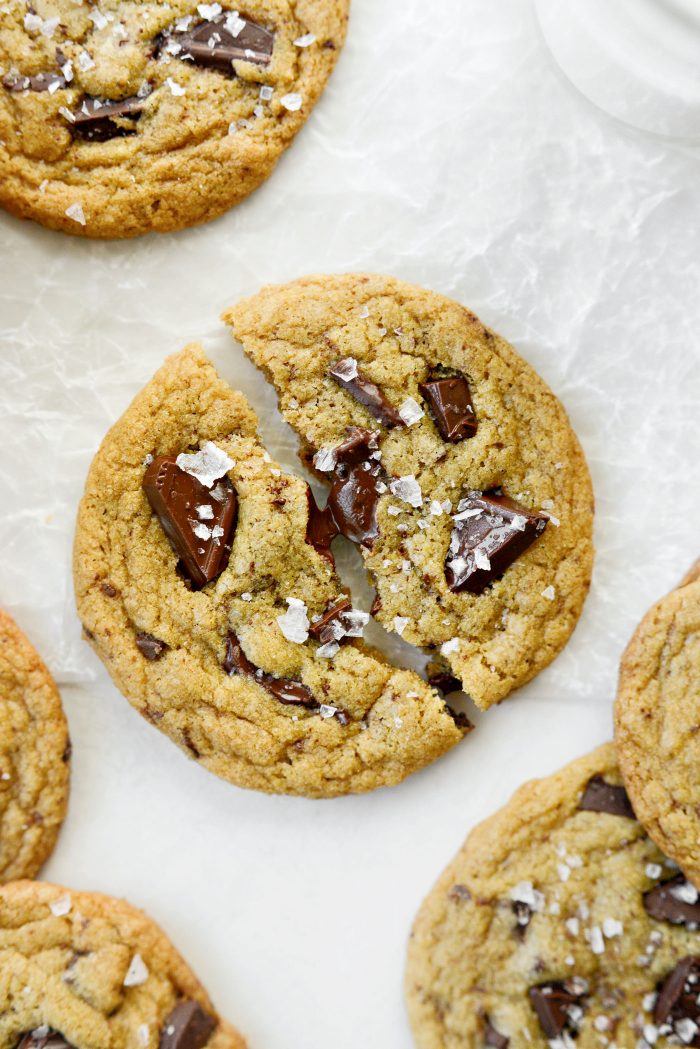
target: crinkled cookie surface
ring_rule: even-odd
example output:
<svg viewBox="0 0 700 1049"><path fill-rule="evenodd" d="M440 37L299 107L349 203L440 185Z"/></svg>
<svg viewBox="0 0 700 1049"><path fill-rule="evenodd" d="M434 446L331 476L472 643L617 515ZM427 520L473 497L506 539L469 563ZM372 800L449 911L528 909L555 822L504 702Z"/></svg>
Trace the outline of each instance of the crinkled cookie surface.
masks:
<svg viewBox="0 0 700 1049"><path fill-rule="evenodd" d="M119 688L142 715L211 771L237 784L265 791L325 797L397 783L460 741L469 727L417 673L394 666L359 638L368 615L353 610L326 548L309 534L312 511L307 483L282 471L259 444L256 417L244 397L221 380L198 346L170 358L107 435L92 465L78 516L74 563L77 605L87 636ZM163 527L163 500L190 506L179 521L165 520L171 535L181 529L177 554ZM185 470L195 470L213 486L206 487Z"/></svg>
<svg viewBox="0 0 700 1049"><path fill-rule="evenodd" d="M32 0L7 0L0 11L0 204L15 214L70 233L92 237L129 237L153 230L164 232L209 220L242 200L267 177L318 101L344 42L349 0L252 0L243 8L226 3L199 4L186 0L157 3L138 0Z"/></svg>
<svg viewBox="0 0 700 1049"><path fill-rule="evenodd" d="M69 782L70 747L67 726L57 688L49 672L32 646L10 617L0 610L0 882L35 876L53 849L66 810Z"/></svg>
<svg viewBox="0 0 700 1049"><path fill-rule="evenodd" d="M407 1001L416 1042L420 1049L547 1049L614 1049L633 1049L700 1044L700 947L698 894L670 860L666 859L635 819L617 767L614 747L609 743L550 777L525 784L502 810L475 829L422 905L410 941L406 982Z"/></svg>
<svg viewBox="0 0 700 1049"><path fill-rule="evenodd" d="M250 358L276 387L282 414L302 438L305 459L325 478L333 477L333 456L351 426L376 430L382 470L376 500L376 527L356 536L377 595L374 612L383 625L415 645L437 652L479 707L485 709L534 677L560 652L576 623L589 587L592 564L593 495L586 461L561 404L536 374L505 341L485 328L469 310L442 296L385 276L352 275L308 277L284 286L270 287L226 311L224 318ZM496 497L485 509L481 495L495 492L515 501L515 508Z"/></svg>
<svg viewBox="0 0 700 1049"><path fill-rule="evenodd" d="M15 882L0 889L0 1049L246 1049L242 1036L218 1016L202 986L162 931L148 917L125 902L95 893L76 892L45 883Z"/></svg>
<svg viewBox="0 0 700 1049"><path fill-rule="evenodd" d="M700 582L697 578L698 569L696 565L681 585L654 605L639 624L622 659L615 712L617 744L622 772L636 811L658 845L679 864L693 882L700 887L700 645Z"/></svg>

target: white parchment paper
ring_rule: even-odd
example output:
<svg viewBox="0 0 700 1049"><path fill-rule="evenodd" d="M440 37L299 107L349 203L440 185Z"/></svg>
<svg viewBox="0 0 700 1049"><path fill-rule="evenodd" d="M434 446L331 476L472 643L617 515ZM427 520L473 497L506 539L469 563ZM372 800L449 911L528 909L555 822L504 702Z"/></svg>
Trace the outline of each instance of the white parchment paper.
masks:
<svg viewBox="0 0 700 1049"><path fill-rule="evenodd" d="M3 340L0 361L0 600L32 637L60 681L74 739L73 794L69 818L46 878L126 896L161 922L197 970L220 1008L249 1035L252 1049L404 1049L411 1043L401 998L403 954L410 921L423 895L468 831L528 777L548 772L609 736L618 657L634 625L647 606L675 583L699 552L700 286L698 152L633 132L590 107L560 76L540 38L528 0L354 1L348 45L323 101L269 183L238 209L207 227L125 243L89 243L0 216ZM598 557L591 596L573 640L553 666L516 697L478 720L477 729L456 751L397 789L326 803L260 796L235 789L194 766L132 711L84 644L72 605L69 560L75 511L89 462L103 434L166 356L190 340L201 339L226 377L251 397L271 453L296 470L295 441L274 411L274 397L218 322L221 308L262 286L310 272L384 271L454 296L514 343L563 399L588 455L596 488ZM355 554L347 554L349 575L358 576Z"/></svg>

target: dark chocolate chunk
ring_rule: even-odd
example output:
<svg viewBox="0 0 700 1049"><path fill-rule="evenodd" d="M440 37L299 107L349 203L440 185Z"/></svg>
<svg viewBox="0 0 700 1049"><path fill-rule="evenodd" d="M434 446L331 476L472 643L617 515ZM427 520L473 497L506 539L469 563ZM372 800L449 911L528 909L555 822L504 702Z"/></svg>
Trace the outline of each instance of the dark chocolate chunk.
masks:
<svg viewBox="0 0 700 1049"><path fill-rule="evenodd" d="M546 983L530 988L528 995L538 1018L541 1028L547 1039L556 1039L565 1031L576 1034L585 998L585 986L581 981L569 980L571 981Z"/></svg>
<svg viewBox="0 0 700 1049"><path fill-rule="evenodd" d="M512 910L516 918L515 933L518 939L523 940L532 915L532 911L530 907L527 903L520 901L513 901L512 906Z"/></svg>
<svg viewBox="0 0 700 1049"><path fill-rule="evenodd" d="M161 525L173 548L180 558L189 579L197 589L214 579L226 568L231 550L237 514L237 497L233 486L226 476L212 489L208 489L195 477L180 469L176 464L176 456L161 456L154 459L148 467L143 480L143 488L150 504L160 520Z"/></svg>
<svg viewBox="0 0 700 1049"><path fill-rule="evenodd" d="M136 635L136 645L147 660L151 661L155 661L159 659L167 649L168 645L163 641L148 633L141 632Z"/></svg>
<svg viewBox="0 0 700 1049"><path fill-rule="evenodd" d="M348 392L360 403L365 406L372 416L387 428L391 428L405 425L398 411L386 398L377 385L357 371L357 364L353 358L346 358L336 362L329 370L329 375L344 389Z"/></svg>
<svg viewBox="0 0 700 1049"><path fill-rule="evenodd" d="M325 609L320 618L311 624L309 628L309 635L324 645L333 640L338 640L334 626L340 619L342 628L342 615L352 608L351 602L346 596L330 605Z"/></svg>
<svg viewBox="0 0 700 1049"><path fill-rule="evenodd" d="M474 727L466 714L462 712L454 710L449 704L445 704L447 711L452 718L457 728L463 730L465 734L473 730Z"/></svg>
<svg viewBox="0 0 700 1049"><path fill-rule="evenodd" d="M484 1024L484 1044L495 1049L508 1049L510 1039L506 1036L500 1033L493 1025L490 1019L486 1016Z"/></svg>
<svg viewBox="0 0 700 1049"><path fill-rule="evenodd" d="M336 448L336 466L333 473L333 480L327 507L338 532L351 541L371 548L379 533L376 514L380 495L381 467L378 461L369 457L378 449L376 435L366 429L355 427L347 427L347 440Z"/></svg>
<svg viewBox="0 0 700 1049"><path fill-rule="evenodd" d="M624 787L607 783L601 776L596 775L588 782L578 806L580 810L597 812L635 819L635 815L628 796Z"/></svg>
<svg viewBox="0 0 700 1049"><path fill-rule="evenodd" d="M644 908L649 916L655 919L678 924L700 926L700 903L697 892L681 873L679 875L658 885L644 894L643 899Z"/></svg>
<svg viewBox="0 0 700 1049"><path fill-rule="evenodd" d="M187 1000L178 1002L168 1015L163 1025L159 1043L159 1049L204 1049L218 1025L216 1020L194 1001Z"/></svg>
<svg viewBox="0 0 700 1049"><path fill-rule="evenodd" d="M101 584L101 591L108 597L112 598L116 596L117 592L116 588L106 581Z"/></svg>
<svg viewBox="0 0 700 1049"><path fill-rule="evenodd" d="M473 437L477 431L477 420L473 408L468 381L462 375L431 380L419 385L420 392L429 403L437 427L444 440L453 443Z"/></svg>
<svg viewBox="0 0 700 1049"><path fill-rule="evenodd" d="M548 520L545 516L533 513L503 494L472 491L459 502L449 549L445 564L446 581L451 591L457 592L466 590L478 595L490 584L501 576L506 570L543 532Z"/></svg>
<svg viewBox="0 0 700 1049"><path fill-rule="evenodd" d="M428 684L432 687L447 695L455 692L462 691L462 683L455 677L446 671L442 671L433 674L428 677Z"/></svg>
<svg viewBox="0 0 700 1049"><path fill-rule="evenodd" d="M298 705L311 709L318 709L319 705L308 687L299 682L284 678L278 678L257 668L246 656L238 639L233 633L229 633L227 641L224 669L229 675L238 674L249 676L283 704L288 705Z"/></svg>
<svg viewBox="0 0 700 1049"><path fill-rule="evenodd" d="M10 73L5 76L2 82L4 87L11 92L16 93L26 91L43 92L53 88L54 83L59 86L53 90L63 89L68 85L64 76L57 72L43 72L32 76L24 76L18 73Z"/></svg>
<svg viewBox="0 0 700 1049"><path fill-rule="evenodd" d="M72 111L72 119L71 126L74 133L87 140L103 142L115 138L131 135L136 132L135 122L141 117L146 97L133 96L120 100L102 100L90 97L85 98L78 109Z"/></svg>
<svg viewBox="0 0 700 1049"><path fill-rule="evenodd" d="M179 58L192 61L199 66L220 71L235 76L234 61L246 61L261 66L269 65L273 51L274 35L262 26L232 13L227 13L210 20L201 22L193 28L181 31L176 28L165 36L165 46L159 49Z"/></svg>
<svg viewBox="0 0 700 1049"><path fill-rule="evenodd" d="M16 1049L75 1049L59 1032L45 1026L43 1026L23 1035L17 1044Z"/></svg>
<svg viewBox="0 0 700 1049"><path fill-rule="evenodd" d="M334 559L331 549L332 540L339 534L331 513L327 506L323 511L319 509L311 489L307 486L307 496L309 512L307 521L306 542L315 548L317 552L328 560L334 565Z"/></svg>
<svg viewBox="0 0 700 1049"><path fill-rule="evenodd" d="M660 987L654 1009L653 1018L655 1024L664 1028L664 1033L675 1033L680 1034L683 1030L682 1044L696 1046L700 1045L700 1005L698 1001L700 994L700 956L687 956L679 962ZM687 1021L691 1021L696 1026L694 1032L691 1026L689 1031ZM665 1032L666 1024L671 1029Z"/></svg>

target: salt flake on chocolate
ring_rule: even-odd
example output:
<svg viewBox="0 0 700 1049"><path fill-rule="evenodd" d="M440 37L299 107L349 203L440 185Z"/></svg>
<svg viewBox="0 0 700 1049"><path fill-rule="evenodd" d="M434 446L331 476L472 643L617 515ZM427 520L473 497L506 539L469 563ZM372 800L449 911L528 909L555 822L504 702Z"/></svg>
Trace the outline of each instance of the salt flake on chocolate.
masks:
<svg viewBox="0 0 700 1049"><path fill-rule="evenodd" d="M299 644L305 643L309 635L309 622L306 605L300 599L292 598L287 598L288 609L283 615L278 616L276 620L284 636L288 641Z"/></svg>
<svg viewBox="0 0 700 1049"><path fill-rule="evenodd" d="M349 382L357 378L358 374L358 366L356 358L349 357L338 361L333 367L334 376L343 380Z"/></svg>
<svg viewBox="0 0 700 1049"><path fill-rule="evenodd" d="M182 453L176 457L176 465L182 470L199 480L205 487L210 488L230 470L235 464L226 453L211 441L207 441L198 452L190 454Z"/></svg>
<svg viewBox="0 0 700 1049"><path fill-rule="evenodd" d="M336 450L332 448L322 447L318 451L313 458L313 463L316 469L321 472L330 472L334 470L337 462L337 457Z"/></svg>
<svg viewBox="0 0 700 1049"><path fill-rule="evenodd" d="M422 505L422 491L419 484L416 480L414 475L406 475L390 483L390 490L396 497L416 508Z"/></svg>
<svg viewBox="0 0 700 1049"><path fill-rule="evenodd" d="M333 658L339 650L339 645L337 641L332 640L316 648L315 656L318 658Z"/></svg>

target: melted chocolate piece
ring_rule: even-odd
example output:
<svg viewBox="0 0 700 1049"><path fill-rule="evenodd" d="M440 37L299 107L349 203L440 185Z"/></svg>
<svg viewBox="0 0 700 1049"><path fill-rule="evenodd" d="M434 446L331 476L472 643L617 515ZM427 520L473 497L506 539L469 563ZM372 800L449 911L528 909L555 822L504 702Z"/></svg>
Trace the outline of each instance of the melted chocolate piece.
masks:
<svg viewBox="0 0 700 1049"><path fill-rule="evenodd" d="M328 560L334 567L335 563L331 548L332 541L339 533L328 507L322 510L318 508L313 492L307 486L307 496L309 512L307 521L306 542L315 548L317 552Z"/></svg>
<svg viewBox="0 0 700 1049"><path fill-rule="evenodd" d="M178 1002L167 1017L163 1025L159 1043L159 1049L203 1049L218 1025L214 1017L205 1012L199 1004L192 1000Z"/></svg>
<svg viewBox="0 0 700 1049"><path fill-rule="evenodd" d="M192 29L183 31L173 30L165 39L177 45L179 50L170 43L165 50L179 58L193 61L197 65L204 68L217 70L235 76L234 61L246 61L261 66L269 66L274 46L274 35L264 28L244 18L223 14L214 19L201 22Z"/></svg>
<svg viewBox="0 0 700 1049"><path fill-rule="evenodd" d="M447 711L452 718L457 728L462 729L465 734L473 730L474 727L466 714L462 712L454 710L449 704L445 704Z"/></svg>
<svg viewBox="0 0 700 1049"><path fill-rule="evenodd" d="M380 495L377 486L381 479L381 467L378 461L369 458L377 446L376 435L366 429L355 427L347 427L347 440L336 448L336 466L333 473L333 480L327 506L337 531L351 541L371 548L379 533L376 515Z"/></svg>
<svg viewBox="0 0 700 1049"><path fill-rule="evenodd" d="M428 684L444 694L448 694L456 692L462 691L462 683L455 677L445 670L434 674L428 677Z"/></svg>
<svg viewBox="0 0 700 1049"><path fill-rule="evenodd" d="M548 518L533 513L505 495L472 491L459 503L458 518L464 513L470 515L455 521L445 567L446 580L450 590L454 592L467 591L474 594L481 594L486 587L500 577L506 570L544 531Z"/></svg>
<svg viewBox="0 0 700 1049"><path fill-rule="evenodd" d="M299 682L284 678L278 678L257 668L246 656L237 637L230 632L227 639L225 660L223 666L226 673L230 675L237 674L248 676L265 689L279 701L286 705L299 705L309 709L318 709L319 705L308 687Z"/></svg>
<svg viewBox="0 0 700 1049"><path fill-rule="evenodd" d="M700 957L688 956L679 962L660 987L653 1014L654 1023L659 1026L668 1024L672 1032L676 1033L676 1025L685 1021L692 1021L697 1027L695 1032L681 1039L683 1045L700 1046L700 1005L698 1001L700 990Z"/></svg>
<svg viewBox="0 0 700 1049"><path fill-rule="evenodd" d="M136 645L147 660L154 661L158 660L169 647L165 642L150 634L143 632L136 634Z"/></svg>
<svg viewBox="0 0 700 1049"><path fill-rule="evenodd" d="M495 1049L508 1049L510 1039L506 1036L500 1033L493 1025L489 1018L486 1016L484 1026L484 1044Z"/></svg>
<svg viewBox="0 0 700 1049"><path fill-rule="evenodd" d="M575 981L560 982L556 981L530 988L528 994L531 1003L537 1015L541 1028L547 1039L557 1038L566 1030L573 1035L577 1032L579 1012L585 999L585 993L580 990Z"/></svg>
<svg viewBox="0 0 700 1049"><path fill-rule="evenodd" d="M636 818L624 786L610 785L601 776L595 775L588 783L578 805L579 810L598 812L632 819Z"/></svg>
<svg viewBox="0 0 700 1049"><path fill-rule="evenodd" d="M229 559L237 515L237 497L233 486L227 476L211 489L206 488L197 478L180 469L176 464L176 456L161 456L154 459L147 469L143 481L144 492L175 552L180 557L188 578L197 589L215 579L225 568ZM212 516L199 517L197 507L207 507L203 512Z"/></svg>
<svg viewBox="0 0 700 1049"><path fill-rule="evenodd" d="M454 443L474 437L477 431L477 420L473 408L470 388L467 380L462 375L431 380L419 385L419 390L430 405L434 420L443 440Z"/></svg>
<svg viewBox="0 0 700 1049"><path fill-rule="evenodd" d="M683 875L679 875L658 885L644 894L643 899L644 908L649 916L657 920L667 921L676 924L700 926L700 899L696 898L696 902L689 902L674 894L687 885L689 890L689 895L697 895Z"/></svg>
<svg viewBox="0 0 700 1049"><path fill-rule="evenodd" d="M59 1032L44 1026L36 1029L23 1035L17 1044L16 1049L75 1049Z"/></svg>
<svg viewBox="0 0 700 1049"><path fill-rule="evenodd" d="M320 618L311 624L309 628L309 635L323 645L333 640L338 640L332 625L342 618L343 613L349 611L352 607L351 601L346 597L344 597L335 603L330 605L325 609Z"/></svg>
<svg viewBox="0 0 700 1049"><path fill-rule="evenodd" d="M372 416L382 424L388 428L406 426L398 411L386 398L377 385L357 371L356 364L352 358L346 358L335 363L329 370L328 374L344 389L348 392L360 403L365 406ZM350 377L355 370L356 374Z"/></svg>
<svg viewBox="0 0 700 1049"><path fill-rule="evenodd" d="M78 109L72 111L73 121L71 126L75 134L90 141L106 141L110 139L134 134L137 130L132 124L122 125L116 121L123 119L134 122L140 118L146 97L133 96L118 101L108 100L103 101L96 98L86 97Z"/></svg>
<svg viewBox="0 0 700 1049"><path fill-rule="evenodd" d="M18 73L7 74L2 81L4 87L11 92L16 93L27 91L41 92L49 90L55 84L59 84L56 90L65 88L68 84L62 74L56 72L42 73L30 76L24 76Z"/></svg>

